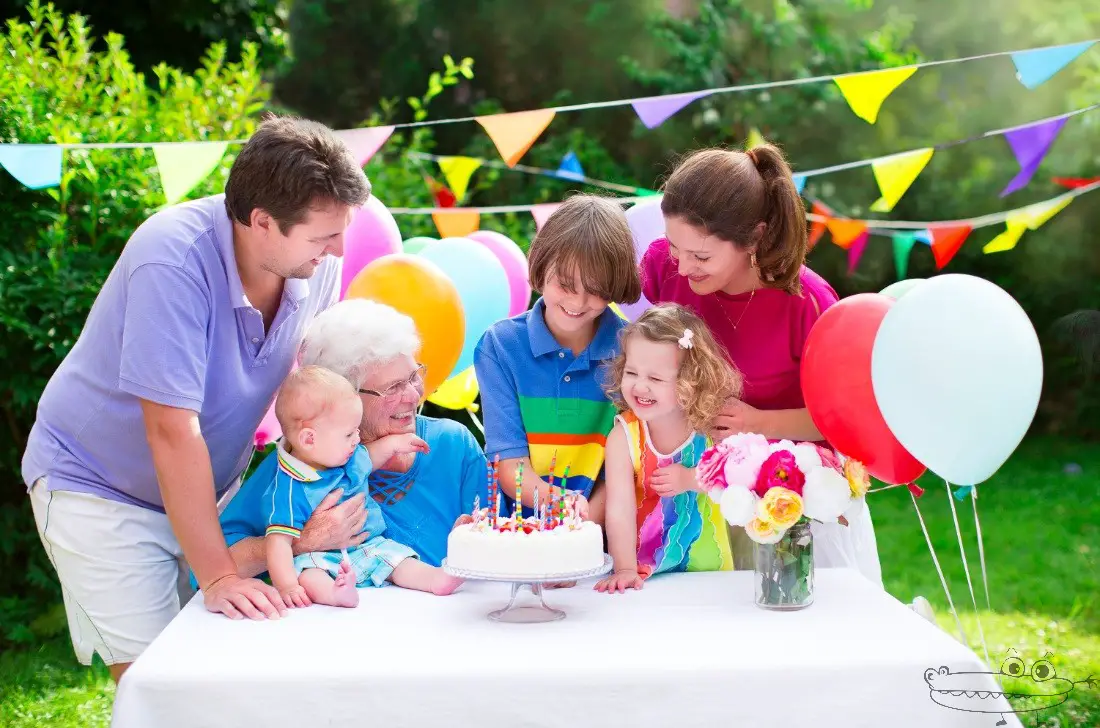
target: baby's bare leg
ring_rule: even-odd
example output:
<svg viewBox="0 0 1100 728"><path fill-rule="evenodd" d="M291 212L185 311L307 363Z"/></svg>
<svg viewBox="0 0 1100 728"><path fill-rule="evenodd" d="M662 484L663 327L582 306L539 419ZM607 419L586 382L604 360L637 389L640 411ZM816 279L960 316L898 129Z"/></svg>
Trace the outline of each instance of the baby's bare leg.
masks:
<svg viewBox="0 0 1100 728"><path fill-rule="evenodd" d="M299 582L305 589L307 594L314 603L340 607L356 607L359 601L359 596L356 587L354 573L346 562L341 562L340 570L335 580L326 572L322 569L314 568L305 569L299 576Z"/></svg>
<svg viewBox="0 0 1100 728"><path fill-rule="evenodd" d="M463 583L463 579L449 575L440 568L428 565L415 558L406 558L399 563L390 576L390 581L400 587L428 592L441 596L450 595Z"/></svg>

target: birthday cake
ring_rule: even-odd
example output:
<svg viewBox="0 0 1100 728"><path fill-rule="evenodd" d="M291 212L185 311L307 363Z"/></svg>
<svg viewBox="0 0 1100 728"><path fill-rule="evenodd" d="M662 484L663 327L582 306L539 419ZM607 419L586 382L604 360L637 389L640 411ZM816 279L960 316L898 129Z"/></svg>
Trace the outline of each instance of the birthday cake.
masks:
<svg viewBox="0 0 1100 728"><path fill-rule="evenodd" d="M578 517L575 497L567 495L564 488L554 489L545 502L540 502L536 491L536 515L524 518L518 511L507 517L500 516L500 490L492 476L490 484L490 508L480 508L476 501L469 522L456 526L449 535L446 562L450 569L500 576L539 577L595 570L604 564L603 533L599 525Z"/></svg>

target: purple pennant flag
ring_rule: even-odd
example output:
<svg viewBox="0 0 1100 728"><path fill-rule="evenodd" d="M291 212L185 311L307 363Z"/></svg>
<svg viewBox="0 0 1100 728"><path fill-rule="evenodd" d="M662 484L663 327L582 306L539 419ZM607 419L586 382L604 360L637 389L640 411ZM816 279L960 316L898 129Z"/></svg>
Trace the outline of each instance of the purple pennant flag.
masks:
<svg viewBox="0 0 1100 728"><path fill-rule="evenodd" d="M636 100L632 102L632 106L645 126L650 129L655 128L682 109L697 99L707 96L709 92L690 93Z"/></svg>
<svg viewBox="0 0 1100 728"><path fill-rule="evenodd" d="M999 196L1004 197L1026 186L1042 162L1067 120L1067 117L1021 128L1004 134L1012 150L1021 169Z"/></svg>

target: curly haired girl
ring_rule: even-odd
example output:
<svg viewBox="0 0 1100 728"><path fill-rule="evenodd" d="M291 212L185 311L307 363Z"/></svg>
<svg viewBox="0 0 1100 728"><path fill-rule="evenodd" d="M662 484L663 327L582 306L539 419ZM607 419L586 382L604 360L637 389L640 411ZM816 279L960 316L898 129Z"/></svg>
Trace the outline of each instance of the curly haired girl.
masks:
<svg viewBox="0 0 1100 728"><path fill-rule="evenodd" d="M732 369L719 345L701 319L684 306L663 303L648 310L622 331L622 353L610 364L607 391L620 412L606 445L605 473L607 493L605 527L615 570L595 586L598 591L617 592L639 587L650 574L674 571L707 571L732 569L732 558L726 525L717 506L697 487L694 468L707 446L706 435L728 398L741 394L741 376Z"/></svg>

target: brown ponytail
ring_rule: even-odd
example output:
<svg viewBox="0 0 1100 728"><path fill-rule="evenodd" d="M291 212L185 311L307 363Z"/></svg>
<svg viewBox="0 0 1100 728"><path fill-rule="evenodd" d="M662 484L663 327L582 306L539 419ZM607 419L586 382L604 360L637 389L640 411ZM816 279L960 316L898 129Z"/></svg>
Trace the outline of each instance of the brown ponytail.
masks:
<svg viewBox="0 0 1100 728"><path fill-rule="evenodd" d="M663 187L662 212L666 217L676 217L742 249L755 248L756 260L762 279L772 286L795 295L801 292L800 273L807 251L807 236L805 208L793 180L791 170L779 149L772 144L762 144L746 152L708 149L692 153L674 171Z"/></svg>

